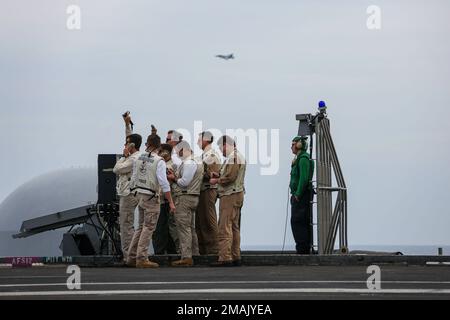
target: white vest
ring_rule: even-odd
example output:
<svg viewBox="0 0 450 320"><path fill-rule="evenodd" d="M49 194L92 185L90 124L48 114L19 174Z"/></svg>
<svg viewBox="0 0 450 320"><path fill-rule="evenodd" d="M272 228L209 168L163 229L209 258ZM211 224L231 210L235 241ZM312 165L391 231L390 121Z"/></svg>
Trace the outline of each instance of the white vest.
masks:
<svg viewBox="0 0 450 320"><path fill-rule="evenodd" d="M204 173L203 163L197 159L189 158L189 159L194 161L197 166L197 169L190 184L186 187L182 187L175 183L173 187L173 191L176 196L185 195L183 194L192 195L199 195L203 178L203 171ZM176 177L180 178L183 176L183 171L186 160L184 160L181 165L177 169Z"/></svg>
<svg viewBox="0 0 450 320"><path fill-rule="evenodd" d="M140 193L153 195L154 193L157 197L159 194L159 188L160 188L156 173L158 164L161 161L165 161L160 157L152 152L150 155L148 153L144 153L135 161L133 169L133 173L131 181L131 192L136 192Z"/></svg>

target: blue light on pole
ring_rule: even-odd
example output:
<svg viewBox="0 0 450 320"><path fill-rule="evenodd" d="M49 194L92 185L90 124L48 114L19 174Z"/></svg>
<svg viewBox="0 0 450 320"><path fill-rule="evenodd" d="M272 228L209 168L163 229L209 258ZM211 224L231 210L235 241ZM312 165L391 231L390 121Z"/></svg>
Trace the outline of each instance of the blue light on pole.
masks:
<svg viewBox="0 0 450 320"><path fill-rule="evenodd" d="M327 108L325 101L319 101L318 105L318 109L321 113L325 113Z"/></svg>

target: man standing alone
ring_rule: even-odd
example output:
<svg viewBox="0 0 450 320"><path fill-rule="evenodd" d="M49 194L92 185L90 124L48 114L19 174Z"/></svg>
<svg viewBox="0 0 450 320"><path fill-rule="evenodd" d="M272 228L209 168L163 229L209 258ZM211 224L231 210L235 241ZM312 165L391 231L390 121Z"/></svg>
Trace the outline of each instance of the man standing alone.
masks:
<svg viewBox="0 0 450 320"><path fill-rule="evenodd" d="M295 157L292 163L290 178L291 202L291 226L295 242L296 242L296 250L298 254L310 254L312 245L311 240L312 230L310 210L311 209L312 175L314 171L314 163L311 161L310 156L306 151L308 145L305 137L296 136L292 141L291 149Z"/></svg>

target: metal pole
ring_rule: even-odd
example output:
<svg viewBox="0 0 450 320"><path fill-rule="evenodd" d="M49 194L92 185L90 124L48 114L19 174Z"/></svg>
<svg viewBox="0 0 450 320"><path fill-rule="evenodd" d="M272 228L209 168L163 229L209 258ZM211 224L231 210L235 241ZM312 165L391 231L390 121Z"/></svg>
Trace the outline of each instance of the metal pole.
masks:
<svg viewBox="0 0 450 320"><path fill-rule="evenodd" d="M330 150L328 146L328 144L326 140L326 135L324 135L324 139L326 148L326 165L327 183L327 187L331 187L332 185L332 171L330 157ZM329 234L330 231L331 221L332 217L333 207L332 200L333 200L331 191L326 191L327 197L327 216L326 220L327 224L327 228L326 229ZM329 125L328 124L328 119L326 119L325 126ZM331 250L334 249L332 245Z"/></svg>
<svg viewBox="0 0 450 320"><path fill-rule="evenodd" d="M332 253L334 246L335 240L335 236L337 229L337 228L339 221L339 207L335 206L330 227L330 231L328 234L327 240L325 253L328 254ZM338 201L340 197L338 193Z"/></svg>
<svg viewBox="0 0 450 320"><path fill-rule="evenodd" d="M332 185L332 176L331 157L329 145L327 137L327 129L329 125L329 120L326 118L322 120L323 126L322 136L324 140L324 145L326 149L326 184L329 189ZM326 194L327 200L326 198L327 211L326 222L327 238L332 230L331 228L331 224L333 209L333 199L331 190L326 190ZM329 249L329 253L332 253L334 246L334 240Z"/></svg>
<svg viewBox="0 0 450 320"><path fill-rule="evenodd" d="M310 252L312 255L315 251L314 250L314 216L313 212L314 196L314 187L312 181L314 173L314 169L312 172L311 178L311 182L310 180L309 185L311 187L310 194L310 243L311 245ZM310 159L313 159L313 134L311 129L310 134Z"/></svg>
<svg viewBox="0 0 450 320"><path fill-rule="evenodd" d="M323 192L320 188L324 186L323 179L323 166L322 162L323 152L323 142L321 136L321 128L320 123L317 117L315 121L316 131L316 162L317 166L316 170L317 190L317 224L318 246L319 254L323 254L325 249L324 228L324 219L323 215L324 207L324 203Z"/></svg>
<svg viewBox="0 0 450 320"><path fill-rule="evenodd" d="M339 226L340 232L340 246L341 250L347 250L348 245L347 234L347 209L346 188L345 183L339 162L337 156L332 138L330 133L329 126L323 126L323 134L327 141L327 145L329 148L337 183L338 183L338 186L343 188L343 194L341 198L342 203L339 204L341 208L341 217Z"/></svg>
<svg viewBox="0 0 450 320"><path fill-rule="evenodd" d="M338 230L339 232L339 243L341 250L346 249L348 244L347 235L347 196L346 187L343 175L338 159L336 151L330 131L330 122L325 113L321 112L313 116L307 114L308 124L316 130L309 131L310 139L310 158L315 150L315 167L316 179L315 188L316 192L317 214L316 218L317 226L317 246L319 254L328 254L333 252ZM314 193L312 192L310 200L311 204L310 216L311 224L311 240L313 250L314 248ZM333 203L333 192L338 192L335 203ZM332 187L334 175L338 187ZM316 138L313 141L313 131L315 131ZM296 119L305 119L305 115Z"/></svg>
<svg viewBox="0 0 450 320"><path fill-rule="evenodd" d="M338 176L340 181L339 182L341 187L346 187L345 182L343 178L342 172L338 159L337 155L332 138L331 139L331 134L329 130L329 128L324 128L325 134L327 136L328 140L329 147L332 151L331 153L334 160L335 166L336 164L335 171L336 175Z"/></svg>
<svg viewBox="0 0 450 320"><path fill-rule="evenodd" d="M348 239L347 218L347 209L348 211L347 204L347 190L343 191L344 196L344 200L343 217L344 221L343 222L344 236L344 245L347 251L348 249Z"/></svg>

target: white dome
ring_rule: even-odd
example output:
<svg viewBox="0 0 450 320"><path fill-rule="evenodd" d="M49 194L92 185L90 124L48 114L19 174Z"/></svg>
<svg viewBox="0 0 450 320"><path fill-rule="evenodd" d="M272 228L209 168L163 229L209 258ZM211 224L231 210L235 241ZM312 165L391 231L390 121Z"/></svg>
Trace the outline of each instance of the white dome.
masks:
<svg viewBox="0 0 450 320"><path fill-rule="evenodd" d="M38 254L55 254L60 255L59 246L62 236L62 231L51 231L38 235L23 239L11 239L11 230L16 234L19 230L23 221L41 216L50 214L86 205L97 201L97 173L95 168L75 168L55 171L37 177L32 179L18 188L7 197L0 205L0 233L3 245L0 246L0 255L30 255L31 253ZM2 231L10 231L7 233Z"/></svg>
<svg viewBox="0 0 450 320"><path fill-rule="evenodd" d="M96 169L76 168L55 171L37 177L22 185L9 195L0 205L0 231L18 231L21 225L22 221L37 217L62 211L97 202L97 195L96 191L97 183L97 176Z"/></svg>

